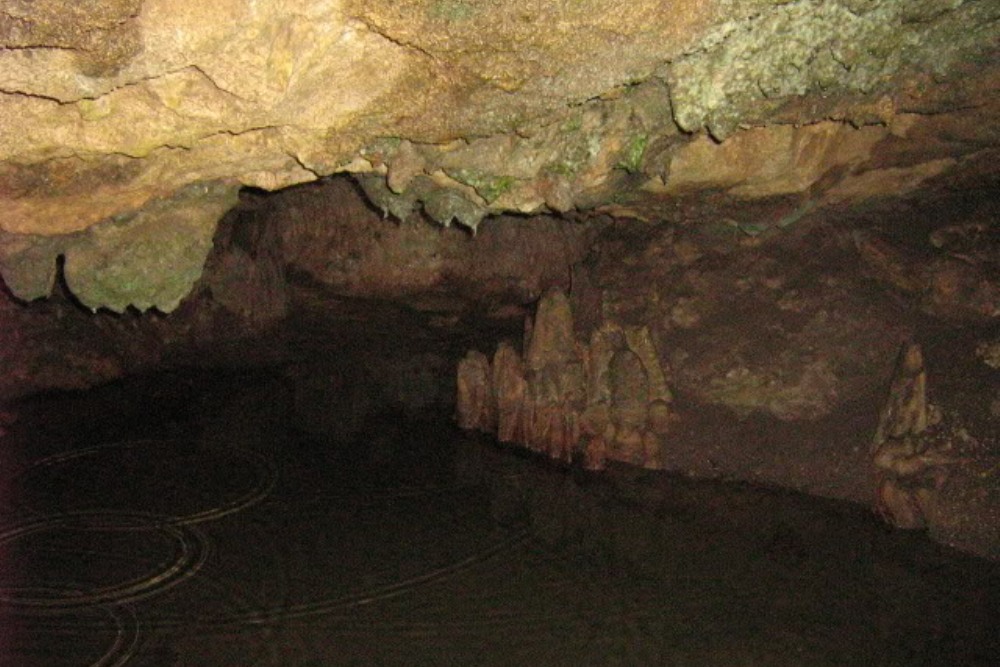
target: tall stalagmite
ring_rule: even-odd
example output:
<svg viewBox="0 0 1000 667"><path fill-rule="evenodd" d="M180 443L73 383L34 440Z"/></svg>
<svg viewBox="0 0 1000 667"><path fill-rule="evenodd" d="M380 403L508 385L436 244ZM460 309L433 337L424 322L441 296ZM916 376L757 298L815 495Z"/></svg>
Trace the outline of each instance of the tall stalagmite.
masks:
<svg viewBox="0 0 1000 667"><path fill-rule="evenodd" d="M662 451L673 417L670 407L672 399L655 344L647 327L625 328L608 320L591 333L589 344L577 341L570 299L559 289L548 291L539 302L534 321L529 323L524 342L524 360L509 340L499 344L490 365L481 352L471 350L458 366L458 421L461 427L496 433L501 441L518 443L564 463L576 460L589 469L602 469L610 459L651 468L662 468ZM483 389L483 382L490 382L490 391Z"/></svg>

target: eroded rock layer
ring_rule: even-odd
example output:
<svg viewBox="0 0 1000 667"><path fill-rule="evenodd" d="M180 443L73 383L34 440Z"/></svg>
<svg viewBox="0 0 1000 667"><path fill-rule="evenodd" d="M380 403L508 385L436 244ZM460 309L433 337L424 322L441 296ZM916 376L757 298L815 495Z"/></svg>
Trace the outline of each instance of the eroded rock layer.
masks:
<svg viewBox="0 0 1000 667"><path fill-rule="evenodd" d="M621 215L657 220L685 192L719 192L745 199L801 195L804 207L900 195L936 178L970 173L996 177L999 9L988 0L797 0L580 1L480 3L463 0L219 2L166 0L66 3L9 1L0 13L0 272L9 289L25 300L49 294L57 257L74 266L70 289L92 307L172 310L200 272L204 251L183 248L161 227L178 223L184 237L211 239L224 197L206 197L200 211L192 211L188 193L200 189L234 192L240 186L274 190L341 172L355 172L376 207L402 220L417 210L445 226L455 222L475 230L486 215L603 209ZM170 261L154 261L139 247L169 247ZM79 250L77 234L97 241L98 251ZM182 200L185 214L164 214ZM163 224L123 224L155 217Z"/></svg>

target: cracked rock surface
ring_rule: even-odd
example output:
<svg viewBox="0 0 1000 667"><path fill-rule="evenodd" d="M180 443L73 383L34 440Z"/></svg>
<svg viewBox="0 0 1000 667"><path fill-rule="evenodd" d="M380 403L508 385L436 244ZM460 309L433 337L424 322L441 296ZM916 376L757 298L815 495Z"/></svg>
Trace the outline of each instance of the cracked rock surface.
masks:
<svg viewBox="0 0 1000 667"><path fill-rule="evenodd" d="M804 193L813 199L856 202L912 190L931 179L958 171L996 173L999 8L988 0L843 0L583 1L479 3L466 0L206 2L188 0L45 1L3 0L0 11L0 274L21 299L45 294L53 272L53 238L75 234L174 200L192 187L249 187L274 190L340 172L362 173L365 192L384 213L403 218L420 211L438 222L476 229L484 217L506 212L537 213L603 209L647 220L687 191L723 191L737 199ZM171 308L176 299L155 296L171 267L149 263L140 290L122 298L89 297L96 305ZM210 238L220 214L210 197L200 215L201 237ZM155 236L125 246L161 243ZM182 262L185 276L198 268Z"/></svg>

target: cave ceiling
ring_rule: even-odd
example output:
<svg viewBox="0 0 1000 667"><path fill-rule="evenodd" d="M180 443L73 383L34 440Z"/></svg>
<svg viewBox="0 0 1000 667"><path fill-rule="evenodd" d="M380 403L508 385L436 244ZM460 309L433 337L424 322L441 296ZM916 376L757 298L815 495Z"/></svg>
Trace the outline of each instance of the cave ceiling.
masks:
<svg viewBox="0 0 1000 667"><path fill-rule="evenodd" d="M68 288L89 308L173 310L199 277L217 222L243 187L274 190L344 172L353 173L373 205L398 219L418 212L444 225L457 223L473 231L487 215L596 211L645 220L665 219L674 201L705 194L735 200L782 201L784 223L812 207L859 205L947 180L997 180L1000 102L1000 4L992 0L513 0L506 2L462 0L287 0L272 2L165 0L0 0L0 272L10 292L26 301L50 294L61 259ZM746 219L731 224L751 229L761 221Z"/></svg>

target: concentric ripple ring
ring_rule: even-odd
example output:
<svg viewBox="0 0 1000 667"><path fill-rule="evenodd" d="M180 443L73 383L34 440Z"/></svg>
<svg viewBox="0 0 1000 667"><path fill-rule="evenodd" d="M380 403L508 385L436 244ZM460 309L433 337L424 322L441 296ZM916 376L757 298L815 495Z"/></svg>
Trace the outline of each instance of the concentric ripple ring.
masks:
<svg viewBox="0 0 1000 667"><path fill-rule="evenodd" d="M276 483L277 475L271 462L262 456L249 452L226 449L224 453L237 456L250 468L254 481L244 493L227 501L199 511L183 514L164 516L160 522L175 525L189 525L218 519L230 514L241 511L256 504L269 495ZM165 449L172 443L181 442L181 439L138 439L99 445L57 454L36 461L18 474L18 479L29 478L40 471L90 457L98 456L110 451L147 446L158 446ZM20 504L37 515L46 515L45 511L30 504L30 499L20 498ZM106 507L92 507L88 510L103 511L111 511L116 508ZM129 508L141 511L144 508Z"/></svg>
<svg viewBox="0 0 1000 667"><path fill-rule="evenodd" d="M13 542L46 532L64 530L69 531L147 533L154 532L167 538L174 543L174 554L156 570L130 580L84 590L76 585L54 589L49 581L42 586L0 587L0 601L16 607L40 608L61 610L132 601L158 594L193 576L201 568L207 556L207 542L200 532L190 526L171 524L155 516L132 513L102 512L79 512L48 517L0 531L0 548L6 548Z"/></svg>

